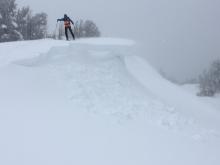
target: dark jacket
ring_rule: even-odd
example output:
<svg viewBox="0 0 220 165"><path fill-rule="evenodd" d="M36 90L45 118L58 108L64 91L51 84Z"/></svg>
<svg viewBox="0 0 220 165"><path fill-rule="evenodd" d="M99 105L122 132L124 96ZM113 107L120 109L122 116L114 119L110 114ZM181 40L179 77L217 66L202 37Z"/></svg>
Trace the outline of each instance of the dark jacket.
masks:
<svg viewBox="0 0 220 165"><path fill-rule="evenodd" d="M70 27L71 26L70 23L74 24L74 22L66 15L64 15L64 18L58 19L56 20L59 21L64 21L65 28L66 27Z"/></svg>

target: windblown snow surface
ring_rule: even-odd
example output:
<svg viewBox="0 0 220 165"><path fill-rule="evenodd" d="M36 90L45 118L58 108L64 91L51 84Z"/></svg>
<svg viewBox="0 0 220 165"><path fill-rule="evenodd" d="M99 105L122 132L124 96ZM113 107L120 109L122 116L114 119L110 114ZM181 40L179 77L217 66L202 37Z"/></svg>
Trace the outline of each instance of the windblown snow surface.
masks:
<svg viewBox="0 0 220 165"><path fill-rule="evenodd" d="M7 165L138 165L220 165L220 107L211 106L185 90L165 80L143 59L136 43L130 40L105 38L85 39L67 42L66 41L46 40L0 43L0 165Z"/></svg>

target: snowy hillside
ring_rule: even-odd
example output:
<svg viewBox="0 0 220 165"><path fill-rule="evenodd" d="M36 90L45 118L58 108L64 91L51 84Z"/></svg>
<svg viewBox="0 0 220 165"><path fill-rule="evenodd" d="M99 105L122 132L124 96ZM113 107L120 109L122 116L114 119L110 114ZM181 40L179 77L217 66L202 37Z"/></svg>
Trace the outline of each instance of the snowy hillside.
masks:
<svg viewBox="0 0 220 165"><path fill-rule="evenodd" d="M183 165L220 165L220 112L217 107L203 101L181 87L175 85L162 78L147 62L142 59L136 43L130 40L107 38L85 39L67 42L66 41L46 40L14 42L0 44L0 165L58 165L63 164L92 165Z"/></svg>
<svg viewBox="0 0 220 165"><path fill-rule="evenodd" d="M219 112L220 110L220 94L216 94L215 96L211 97L198 97L199 100L208 104L212 107L218 110ZM197 84L186 84L182 86L184 90L185 89L188 92L194 95L198 95L197 94L199 91L199 85Z"/></svg>

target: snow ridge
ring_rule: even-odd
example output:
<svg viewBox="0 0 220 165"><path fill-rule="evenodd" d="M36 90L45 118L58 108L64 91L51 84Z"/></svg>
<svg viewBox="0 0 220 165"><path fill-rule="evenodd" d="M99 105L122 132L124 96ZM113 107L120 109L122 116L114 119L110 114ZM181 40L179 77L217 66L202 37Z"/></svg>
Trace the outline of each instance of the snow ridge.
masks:
<svg viewBox="0 0 220 165"><path fill-rule="evenodd" d="M47 52L33 58L14 61L17 64L30 67L42 67L50 72L50 75L54 75L54 80L59 80L58 84L61 86L65 86L66 92L73 107L77 107L82 110L97 114L114 116L118 122L129 119L136 119L141 117L145 120L173 130L180 130L192 137L201 137L211 133L209 130L199 126L195 117L182 114L180 114L179 107L173 107L171 103L160 97L159 92L155 92L158 88L153 83L162 83L165 81L155 70L149 67L146 69L139 69L134 65L143 66L141 65L148 66L147 62L142 64L144 60L134 55L136 50L134 48L131 41L124 42L114 45L115 41L108 40L103 43L99 39L97 43L92 40L83 40L76 43L70 43L69 46L58 46L53 47ZM149 83L147 89L138 82L136 76L144 70L146 77L145 83ZM173 86L174 85L170 83L168 87ZM148 80L155 81L152 83ZM139 73L133 73L133 71L137 72ZM151 87L148 88L150 83Z"/></svg>
<svg viewBox="0 0 220 165"><path fill-rule="evenodd" d="M121 39L101 38L99 39L86 39L68 42L64 41L46 40L15 42L0 44L0 127L0 164L9 165L42 165L79 164L86 165L90 164L101 165L162 165L219 165L220 142L219 125L219 112L202 103L194 96L185 92L179 87L165 80L142 58L137 44L133 41Z"/></svg>

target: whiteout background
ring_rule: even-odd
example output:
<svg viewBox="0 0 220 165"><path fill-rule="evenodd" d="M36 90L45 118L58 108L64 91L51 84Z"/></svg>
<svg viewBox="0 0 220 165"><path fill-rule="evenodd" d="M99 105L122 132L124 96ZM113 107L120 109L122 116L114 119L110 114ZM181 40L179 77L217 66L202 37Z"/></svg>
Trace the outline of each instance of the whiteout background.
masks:
<svg viewBox="0 0 220 165"><path fill-rule="evenodd" d="M219 45L220 35L219 31L220 27L219 17L220 13L219 9L220 5L220 1L216 0L178 0L180 1L172 0L128 0L83 0L79 1L67 0L58 1L50 0L40 0L36 1L30 0L17 0L19 5L30 5L34 12L39 12L43 11L49 14L49 28L52 32L54 30L57 18L62 17L64 13L66 13L75 20L82 18L94 20L100 28L104 36L133 38L142 42L143 46L143 56L159 70L162 69L164 72L180 81L184 81L185 79L197 77L198 74L202 72L202 70L208 67L213 60L220 57L220 49Z"/></svg>

